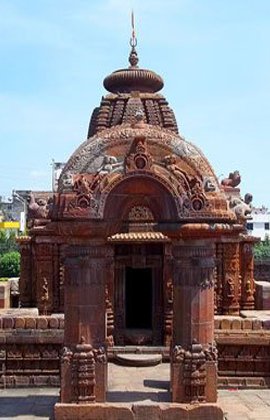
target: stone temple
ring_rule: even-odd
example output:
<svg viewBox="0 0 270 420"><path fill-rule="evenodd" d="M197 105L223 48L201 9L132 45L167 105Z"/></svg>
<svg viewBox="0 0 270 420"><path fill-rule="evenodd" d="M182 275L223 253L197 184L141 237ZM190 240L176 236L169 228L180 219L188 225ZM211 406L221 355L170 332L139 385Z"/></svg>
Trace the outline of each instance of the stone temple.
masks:
<svg viewBox="0 0 270 420"><path fill-rule="evenodd" d="M0 351L6 369L2 373L7 386L59 385L59 373L61 369L61 396L55 410L56 418L64 418L68 409L73 410L76 419L95 409L110 410L113 404L106 403L108 359L113 360L117 352L151 347L160 351L164 360L170 361L172 409L177 411L182 407L210 410L203 418L223 418L217 404L217 386L267 386L270 374L268 332L258 320L242 315L254 309L253 246L255 239L246 235L245 222L251 210L251 197L248 193L243 201L238 187L240 176L237 170L220 183L207 159L197 147L181 137L173 111L160 91L163 87L163 79L153 71L140 68L133 37L128 68L115 71L104 79L104 87L108 91L90 117L87 140L82 143L69 159L60 177L58 192L43 201L32 196L29 205L29 236L19 239L22 254L20 288L21 312L3 316L1 320L5 342ZM37 306L39 313L25 314L23 309Z"/></svg>

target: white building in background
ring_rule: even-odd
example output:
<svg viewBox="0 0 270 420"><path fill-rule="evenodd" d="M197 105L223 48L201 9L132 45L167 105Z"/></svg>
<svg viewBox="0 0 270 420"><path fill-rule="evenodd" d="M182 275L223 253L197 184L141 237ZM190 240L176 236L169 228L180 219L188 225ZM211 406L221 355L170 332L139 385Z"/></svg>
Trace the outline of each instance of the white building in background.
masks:
<svg viewBox="0 0 270 420"><path fill-rule="evenodd" d="M261 208L253 208L252 213L251 212L252 219L248 219L246 226L249 234L256 237L260 237L261 240L265 240L267 236L268 237L270 238L270 212L267 207L262 206Z"/></svg>
<svg viewBox="0 0 270 420"><path fill-rule="evenodd" d="M61 162L55 162L53 159L52 162L52 191L55 192L57 191L58 187L58 181L65 165L65 163Z"/></svg>

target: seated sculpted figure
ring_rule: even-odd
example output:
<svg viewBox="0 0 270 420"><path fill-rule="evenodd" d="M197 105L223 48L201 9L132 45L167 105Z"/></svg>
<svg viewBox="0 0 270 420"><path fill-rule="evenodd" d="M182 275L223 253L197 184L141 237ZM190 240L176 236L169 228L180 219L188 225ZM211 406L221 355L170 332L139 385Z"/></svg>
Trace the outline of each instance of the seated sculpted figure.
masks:
<svg viewBox="0 0 270 420"><path fill-rule="evenodd" d="M244 200L239 197L235 198L231 198L230 203L230 207L234 212L238 220L243 221L251 218L250 213L251 215L252 209L252 204L251 204L253 197L250 193L246 193L248 194L245 194Z"/></svg>
<svg viewBox="0 0 270 420"><path fill-rule="evenodd" d="M235 171L229 174L228 178L224 178L221 182L222 185L226 187L232 187L234 188L239 185L241 181L241 177L239 171Z"/></svg>

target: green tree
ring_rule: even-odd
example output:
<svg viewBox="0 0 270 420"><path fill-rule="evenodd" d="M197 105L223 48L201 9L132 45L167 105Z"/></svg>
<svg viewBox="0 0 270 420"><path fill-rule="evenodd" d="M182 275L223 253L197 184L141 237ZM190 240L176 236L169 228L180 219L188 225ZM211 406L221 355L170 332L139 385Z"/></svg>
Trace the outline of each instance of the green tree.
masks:
<svg viewBox="0 0 270 420"><path fill-rule="evenodd" d="M13 231L7 231L4 229L0 229L0 255L2 255L8 252L17 251L18 251L18 245L16 242L16 233Z"/></svg>
<svg viewBox="0 0 270 420"><path fill-rule="evenodd" d="M265 241L261 241L261 242L255 245L254 250L254 258L257 260L261 260L270 259L270 242L269 237L266 237Z"/></svg>
<svg viewBox="0 0 270 420"><path fill-rule="evenodd" d="M20 272L20 253L16 251L12 251L14 252L9 252L4 254L0 256L0 277L18 277Z"/></svg>

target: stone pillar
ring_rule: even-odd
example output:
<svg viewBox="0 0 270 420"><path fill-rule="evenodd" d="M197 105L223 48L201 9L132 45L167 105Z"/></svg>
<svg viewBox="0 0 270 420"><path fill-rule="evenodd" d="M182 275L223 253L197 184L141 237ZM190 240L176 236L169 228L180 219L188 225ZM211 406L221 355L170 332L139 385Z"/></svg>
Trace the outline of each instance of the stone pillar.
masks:
<svg viewBox="0 0 270 420"><path fill-rule="evenodd" d="M241 294L241 283L239 263L239 242L233 243L224 243L223 246L223 314L235 315L239 315L239 298Z"/></svg>
<svg viewBox="0 0 270 420"><path fill-rule="evenodd" d="M20 271L20 279L19 284L20 300L22 307L28 307L32 306L33 301L32 290L32 273L31 256L32 258L31 251L31 237L27 236L24 236L17 239L17 241L20 247L21 258Z"/></svg>
<svg viewBox="0 0 270 420"><path fill-rule="evenodd" d="M172 255L171 244L164 244L164 257L163 276L164 302L164 346L171 346L172 334L173 309L173 260Z"/></svg>
<svg viewBox="0 0 270 420"><path fill-rule="evenodd" d="M45 315L49 314L53 311L54 307L54 273L54 244L49 242L42 243L35 243L35 252L34 259L35 263L36 281L35 289L37 306L41 314Z"/></svg>
<svg viewBox="0 0 270 420"><path fill-rule="evenodd" d="M171 372L172 400L179 403L198 402L215 402L217 397L217 358L214 343L214 272L215 266L214 245L210 243L203 245L194 242L187 245L173 247L174 265L173 281L174 287L173 310L173 338Z"/></svg>
<svg viewBox="0 0 270 420"><path fill-rule="evenodd" d="M215 314L222 314L223 312L223 259L223 244L221 243L217 243L216 246L216 266L215 287Z"/></svg>
<svg viewBox="0 0 270 420"><path fill-rule="evenodd" d="M106 281L110 267L107 263L107 258L111 257L112 249L105 245L92 245L86 246L72 246L67 251L65 262L65 318L64 349L62 361L61 380L61 403L75 403L79 404L105 400L107 381L107 371L106 354L104 349L106 334L106 325L105 321L106 315L105 297ZM87 372L84 385L81 377L81 371Z"/></svg>
<svg viewBox="0 0 270 420"><path fill-rule="evenodd" d="M254 279L254 264L253 249L253 245L252 241L243 241L240 245L240 258L241 284L241 309L246 310L253 310L255 307L255 303L254 294L255 290Z"/></svg>

